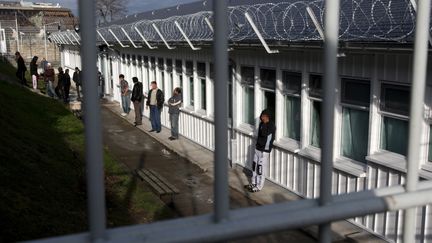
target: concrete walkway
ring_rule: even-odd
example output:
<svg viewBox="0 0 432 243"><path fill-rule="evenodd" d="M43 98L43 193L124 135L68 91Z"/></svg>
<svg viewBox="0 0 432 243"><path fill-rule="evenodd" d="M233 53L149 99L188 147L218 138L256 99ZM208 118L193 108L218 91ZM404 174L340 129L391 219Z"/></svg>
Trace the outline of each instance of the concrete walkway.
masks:
<svg viewBox="0 0 432 243"><path fill-rule="evenodd" d="M134 121L133 111L126 117L120 117L121 109L117 102L104 102L102 112L105 142L110 149L116 150L111 153L122 155L119 159L133 169L149 166L148 167L155 170L165 178L169 178L170 182L180 188L181 193L174 197L175 208L179 211L181 215L188 216L212 212L213 196L213 153L199 145L183 137L174 141L169 141L170 130L164 127L161 133L150 133L151 126L148 118L143 118L143 125L136 127L132 125ZM243 168L235 165L229 172L230 200L231 208L243 207L276 203L302 199L286 189L268 181L263 190L257 193L249 193L242 187L249 182ZM346 221L332 223L333 235L333 242L385 242L385 241ZM318 235L318 229L315 225L299 231L292 231L275 234L265 237L255 237L253 242L315 242ZM122 153L116 147L124 149Z"/></svg>

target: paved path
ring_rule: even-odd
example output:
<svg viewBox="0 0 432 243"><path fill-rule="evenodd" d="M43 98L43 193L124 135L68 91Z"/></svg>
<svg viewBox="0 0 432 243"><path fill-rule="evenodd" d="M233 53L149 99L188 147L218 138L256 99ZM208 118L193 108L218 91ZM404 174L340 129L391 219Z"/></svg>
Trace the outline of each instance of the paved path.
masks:
<svg viewBox="0 0 432 243"><path fill-rule="evenodd" d="M111 113L110 119L123 121L132 131L129 138L127 135L120 139L125 143L132 142L136 148L145 149L149 146L152 152L157 154L150 155L149 152L144 153L147 159L144 163L151 164L161 164L161 158L169 156L176 156L171 153L173 152L178 155L174 160L176 162L167 162L168 165L160 165L163 171L157 171L166 176L174 181L176 186L182 183L188 183L191 188L189 194L185 194L185 200L192 204L189 211L198 213L205 212L211 212L213 171L213 153L199 145L187 139L181 137L179 140L172 141L168 140L170 133L169 129L163 128L161 133L148 133L151 127L147 118L143 118L143 125L138 127L133 127L134 118L132 111L126 118L120 117L121 109L119 104L115 102L104 102L102 115L105 119L108 109ZM267 181L265 187L261 192L251 194L244 190L243 186L248 183L248 181L243 168L239 166L229 169L230 203L231 208L269 204L302 199L300 197L284 188ZM340 221L332 223L333 235L333 242L387 242L346 221ZM316 239L318 236L318 230L316 226L312 226L304 229L300 232L305 232ZM178 165L183 165L178 168L180 178L174 178L176 174L177 170L170 173L171 169ZM311 242L307 240L301 241L287 241L283 240L275 242ZM202 208L201 202L208 203L206 209ZM151 149L155 144L159 144L159 149ZM143 138L150 139L145 142L139 140ZM163 150L171 154L164 152L156 153ZM166 161L173 161L171 158ZM154 161L149 160L154 157ZM182 214L185 215L194 215L192 214Z"/></svg>
<svg viewBox="0 0 432 243"><path fill-rule="evenodd" d="M174 185L179 189L180 193L172 198L167 196L161 199L170 204L180 216L189 216L210 213L213 211L213 180L203 169L174 153L169 149L139 129L131 126L129 122L115 114L109 109L105 107L102 111L104 142L105 146L116 159L125 164L132 171L145 168L154 170L170 183ZM317 242L312 237L301 231L287 231L285 232L236 241L237 242ZM240 192L236 190L230 189L230 204L231 208L247 207L257 205L257 203Z"/></svg>

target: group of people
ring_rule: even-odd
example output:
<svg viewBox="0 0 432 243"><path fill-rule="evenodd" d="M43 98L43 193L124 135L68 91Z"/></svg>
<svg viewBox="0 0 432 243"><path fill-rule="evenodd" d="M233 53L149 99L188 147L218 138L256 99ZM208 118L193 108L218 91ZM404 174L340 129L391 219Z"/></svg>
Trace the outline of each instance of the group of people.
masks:
<svg viewBox="0 0 432 243"><path fill-rule="evenodd" d="M42 73L39 74L38 69L38 56L34 56L30 63L30 74L31 76L33 89L37 89L38 81L41 76L45 82L46 94L51 97L54 98L62 99L64 103L68 103L70 100L70 96L69 96L71 84L71 77L69 73L69 69L63 70L62 66L58 68L57 79L57 85L55 85L55 80L56 74L51 64L45 58L40 62ZM15 52L15 56L17 63L18 68L17 69L16 75L22 84L23 85L28 86L25 76L27 69L24 60L19 52ZM77 66L73 74L72 80L75 82L79 101L81 99L80 88L82 84L81 79L81 72Z"/></svg>
<svg viewBox="0 0 432 243"><path fill-rule="evenodd" d="M266 171L270 159L270 155L275 137L276 127L271 118L271 113L267 110L263 110L260 116L260 123L258 129L254 155L252 163L252 174L249 184L244 186L247 190L254 193L262 190L264 185ZM134 86L131 92L128 83L122 73L119 77L119 86L121 94L122 107L123 111L122 116L127 116L130 111L129 103L133 102L135 114L134 126L142 125L143 101L144 101L143 86L141 82L139 82L137 77L132 78ZM151 88L148 93L146 104L147 109L150 109L151 132L160 133L162 128L160 116L164 105L164 92L158 88L156 81L151 81ZM171 133L170 140L175 140L179 138L179 132L178 130L180 109L182 101L181 89L178 87L174 89L172 97L167 102L169 108L168 112L170 117L171 129Z"/></svg>
<svg viewBox="0 0 432 243"><path fill-rule="evenodd" d="M137 126L142 125L142 121L144 102L143 86L136 76L132 78L133 84L134 84L132 90L130 90L129 85L123 74L119 74L119 86L121 95L122 107L123 111L121 115L126 117L130 111L130 103L132 102L134 106L135 116L135 120L134 125ZM152 81L150 89L148 92L147 100L145 104L147 109L150 109L151 130L148 132L153 132L160 133L162 129L161 120L161 113L163 109L165 100L163 91L157 87L157 81ZM179 138L178 126L180 109L182 102L181 89L178 87L174 89L172 97L168 101L170 119L171 125L171 133L170 140L175 140Z"/></svg>

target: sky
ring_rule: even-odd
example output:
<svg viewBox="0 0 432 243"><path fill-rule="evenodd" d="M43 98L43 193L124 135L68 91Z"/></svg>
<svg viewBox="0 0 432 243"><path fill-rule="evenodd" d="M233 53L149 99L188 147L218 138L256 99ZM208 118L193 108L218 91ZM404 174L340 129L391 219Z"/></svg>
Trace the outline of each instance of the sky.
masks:
<svg viewBox="0 0 432 243"><path fill-rule="evenodd" d="M132 14L137 13L144 12L152 10L157 9L173 6L184 3L188 3L198 1L196 0L128 0L127 8L128 10L128 14ZM32 2L45 2L58 3L62 6L66 8L70 8L74 14L74 15L78 16L78 0L32 0Z"/></svg>

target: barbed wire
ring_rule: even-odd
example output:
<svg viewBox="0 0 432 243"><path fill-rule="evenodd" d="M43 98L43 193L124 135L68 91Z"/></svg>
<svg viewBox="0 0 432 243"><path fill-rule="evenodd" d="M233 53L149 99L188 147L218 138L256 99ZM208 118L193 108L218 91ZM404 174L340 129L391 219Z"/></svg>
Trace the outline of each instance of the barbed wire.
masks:
<svg viewBox="0 0 432 243"><path fill-rule="evenodd" d="M318 41L322 39L307 9L311 10L316 17L319 25L323 27L325 7L324 0L302 1L295 1L291 0L277 3L267 3L233 6L228 8L229 40L234 42L251 41L256 41L258 38L245 16L246 12L251 18L264 38L270 41L302 42L307 41ZM415 12L409 0L341 0L339 39L343 41L376 41L407 42L412 41L415 28ZM182 42L186 40L174 22L177 22L190 40L195 41L211 41L213 37L213 30L209 25L212 21L212 11L201 11L196 13L153 20L143 19L135 22L122 25L115 25L99 28L98 30L108 43L117 43L110 30L123 42L129 42L128 38L121 29L122 27L134 42L141 42L142 40L136 29L138 29L149 42L158 42L162 40L154 27L155 25L167 42ZM102 43L102 38L98 35L98 41Z"/></svg>

